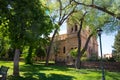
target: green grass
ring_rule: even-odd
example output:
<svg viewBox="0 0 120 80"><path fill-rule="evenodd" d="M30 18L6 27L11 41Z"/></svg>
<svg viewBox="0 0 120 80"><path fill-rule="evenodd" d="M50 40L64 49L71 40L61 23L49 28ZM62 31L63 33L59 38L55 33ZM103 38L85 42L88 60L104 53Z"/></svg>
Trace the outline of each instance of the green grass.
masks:
<svg viewBox="0 0 120 80"><path fill-rule="evenodd" d="M12 76L13 68L13 62L7 61L9 62L1 61L0 62L0 66L3 65L10 67L9 71L8 72L8 80L101 80L101 72L100 70L88 69L83 69L77 70L73 68L63 67L65 66L59 66L51 65L47 67L48 66L44 66L44 64L38 64L30 65L26 65L22 62L20 62L20 77L14 77ZM105 74L106 80L120 80L120 72L110 72L106 71Z"/></svg>

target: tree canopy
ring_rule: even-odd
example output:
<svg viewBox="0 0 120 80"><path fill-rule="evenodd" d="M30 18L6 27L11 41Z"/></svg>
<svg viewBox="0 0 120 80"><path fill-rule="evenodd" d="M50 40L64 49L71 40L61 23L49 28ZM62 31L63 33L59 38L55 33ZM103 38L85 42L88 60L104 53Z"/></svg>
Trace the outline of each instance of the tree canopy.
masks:
<svg viewBox="0 0 120 80"><path fill-rule="evenodd" d="M40 41L44 41L40 39L42 39L48 37L48 36L51 32L53 28L54 28L51 20L49 16L45 13L46 9L47 8L43 6L40 0L5 0L7 1L2 0L1 2L0 0L0 28L5 30L6 31L1 31L2 34L6 34L2 36L6 37L7 36L9 40L9 43L16 49L15 54L14 60L17 65L13 65L16 67L14 68L19 68L17 60L18 62L19 60L19 55L20 51L19 50L23 48L25 45L34 47L39 45ZM17 71L19 70L17 69L13 71L16 71L15 75L19 75Z"/></svg>

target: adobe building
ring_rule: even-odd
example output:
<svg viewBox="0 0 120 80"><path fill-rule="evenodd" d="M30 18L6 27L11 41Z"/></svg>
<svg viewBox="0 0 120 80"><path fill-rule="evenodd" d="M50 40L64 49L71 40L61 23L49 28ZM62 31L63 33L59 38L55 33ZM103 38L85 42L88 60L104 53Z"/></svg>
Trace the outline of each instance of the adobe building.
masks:
<svg viewBox="0 0 120 80"><path fill-rule="evenodd" d="M67 33L65 34L59 35L55 37L53 46L51 52L51 54L54 54L49 58L54 59L59 62L63 62L68 63L73 62L73 58L70 54L70 52L72 49L76 49L78 46L78 40L77 35L78 29L78 25L74 24L76 25L72 26L68 24L67 25ZM93 36L90 40L90 43L89 41L87 52L86 50L87 54L86 57L89 58L93 57L92 56L92 55L96 55L98 58L98 45L96 37ZM82 42L81 47L83 48L85 44L86 40L90 33L90 32L89 28L85 28L87 29L82 30L81 35L81 40Z"/></svg>

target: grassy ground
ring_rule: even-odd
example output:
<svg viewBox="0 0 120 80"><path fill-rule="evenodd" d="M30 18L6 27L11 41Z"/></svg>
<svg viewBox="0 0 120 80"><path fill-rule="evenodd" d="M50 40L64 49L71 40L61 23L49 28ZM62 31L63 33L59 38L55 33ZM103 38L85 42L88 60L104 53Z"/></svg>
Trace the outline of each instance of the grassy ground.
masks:
<svg viewBox="0 0 120 80"><path fill-rule="evenodd" d="M69 68L61 66L59 66L51 65L47 67L42 64L26 65L22 62L20 62L20 75L22 76L18 77L14 77L12 76L13 68L13 63L11 62L0 61L0 66L3 65L10 67L9 71L8 72L8 80L101 80L101 71L99 70L87 69L83 69L77 70L73 68ZM120 72L110 72L106 71L105 74L106 80L120 80Z"/></svg>

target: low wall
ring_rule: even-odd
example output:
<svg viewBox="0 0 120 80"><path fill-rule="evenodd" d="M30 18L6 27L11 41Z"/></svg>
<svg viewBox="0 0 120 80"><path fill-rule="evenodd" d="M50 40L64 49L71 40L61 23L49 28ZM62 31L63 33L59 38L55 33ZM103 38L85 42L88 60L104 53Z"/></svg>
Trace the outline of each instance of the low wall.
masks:
<svg viewBox="0 0 120 80"><path fill-rule="evenodd" d="M106 70L113 71L120 71L120 62L103 62L104 67ZM81 64L83 68L92 68L101 69L101 62L82 62L82 64Z"/></svg>

